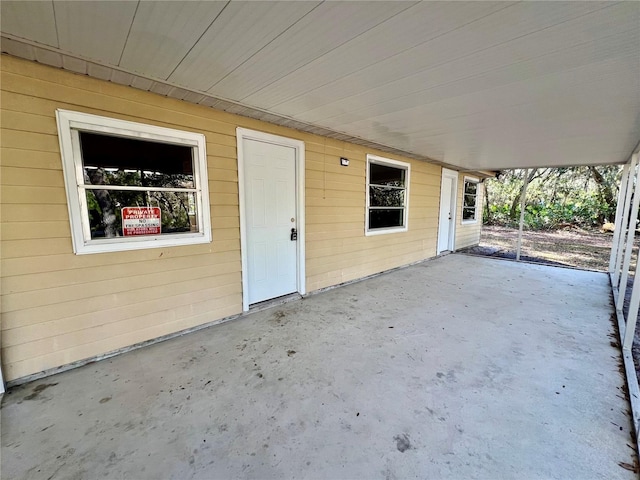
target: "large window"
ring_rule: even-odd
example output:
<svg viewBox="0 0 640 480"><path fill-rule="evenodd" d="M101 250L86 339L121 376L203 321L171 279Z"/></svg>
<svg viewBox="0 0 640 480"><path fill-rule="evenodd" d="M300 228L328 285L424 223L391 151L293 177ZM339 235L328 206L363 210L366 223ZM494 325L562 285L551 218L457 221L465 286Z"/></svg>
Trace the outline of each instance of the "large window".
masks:
<svg viewBox="0 0 640 480"><path fill-rule="evenodd" d="M402 231L407 231L408 205L408 196L410 165L406 163L374 156L367 155L367 191L366 234L369 235Z"/></svg>
<svg viewBox="0 0 640 480"><path fill-rule="evenodd" d="M206 163L205 140L203 135L58 109L57 115L74 250L77 254L106 252L211 242L211 234Z"/></svg>
<svg viewBox="0 0 640 480"><path fill-rule="evenodd" d="M463 203L462 216L462 223L475 223L477 220L477 211L478 201L477 203L478 196L479 180L465 176L464 181Z"/></svg>

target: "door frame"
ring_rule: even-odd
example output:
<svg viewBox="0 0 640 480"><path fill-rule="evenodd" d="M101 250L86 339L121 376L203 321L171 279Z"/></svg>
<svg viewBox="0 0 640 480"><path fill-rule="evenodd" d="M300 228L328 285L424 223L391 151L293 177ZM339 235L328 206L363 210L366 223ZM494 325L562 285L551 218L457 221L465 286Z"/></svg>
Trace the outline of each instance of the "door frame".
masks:
<svg viewBox="0 0 640 480"><path fill-rule="evenodd" d="M295 152L296 202L296 219L298 235L296 243L296 262L297 268L296 277L297 293L306 294L305 234L305 145L303 141L239 127L237 127L236 132L238 164L238 181L240 228L240 237L242 280L242 307L245 312L249 310L248 254L245 191L245 161L243 144L244 140L253 140L266 143L293 148Z"/></svg>
<svg viewBox="0 0 640 480"><path fill-rule="evenodd" d="M450 169L442 168L442 174L440 200L438 228L438 233L436 241L436 255L438 255L445 250L454 251L455 249L455 239L457 215L457 201L458 179L458 172ZM442 214L443 192L442 184L446 178L453 180L453 187L451 193L451 207L452 221L449 225L449 235L447 248L442 250L439 249L441 232L440 227L442 220L441 216Z"/></svg>

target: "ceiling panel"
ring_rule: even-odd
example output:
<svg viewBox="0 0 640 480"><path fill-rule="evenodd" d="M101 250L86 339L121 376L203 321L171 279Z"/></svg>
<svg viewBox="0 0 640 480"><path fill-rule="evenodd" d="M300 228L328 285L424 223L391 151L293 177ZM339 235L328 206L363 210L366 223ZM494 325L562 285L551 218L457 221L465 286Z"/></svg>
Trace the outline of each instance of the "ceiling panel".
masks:
<svg viewBox="0 0 640 480"><path fill-rule="evenodd" d="M370 2L325 2L315 9L257 53L214 85L210 91L227 98L239 98L250 94L266 86L347 42L402 11L411 7L414 3L410 2Z"/></svg>
<svg viewBox="0 0 640 480"><path fill-rule="evenodd" d="M176 69L169 77L170 81L206 92L215 84L315 8L320 2L282 2L231 2L204 34Z"/></svg>
<svg viewBox="0 0 640 480"><path fill-rule="evenodd" d="M134 16L138 3L125 1L100 2L84 1L77 2L71 1L54 1L54 7L60 48L65 51L113 65L118 65Z"/></svg>
<svg viewBox="0 0 640 480"><path fill-rule="evenodd" d="M638 50L630 39L636 37L640 45L640 30L633 28L625 32L621 32L541 56L525 61L512 63L483 73L463 75L439 82L434 86L429 86L429 79L416 78L413 83L402 81L400 85L390 86L396 93L396 97L381 95L381 99L390 98L370 107L359 108L355 101L334 108L334 112L342 111L347 112L318 122L334 128L348 128L355 121L364 121L417 106L426 107L432 103L444 100L528 80L563 71L622 56L628 57L633 67L633 56ZM578 78L568 79L563 78L563 83L556 88L579 85L582 79ZM632 79L634 74L633 69L624 69ZM299 116L306 121L317 121L304 115ZM433 78L438 80L438 72L434 72Z"/></svg>
<svg viewBox="0 0 640 480"><path fill-rule="evenodd" d="M242 99L246 103L269 109L289 99L308 93L313 97L312 91L324 85L410 49L416 46L499 10L509 7L510 3L490 2L422 2L406 10L360 36L286 76L282 79Z"/></svg>
<svg viewBox="0 0 640 480"><path fill-rule="evenodd" d="M550 105L557 113L567 109L584 109L595 115L599 112L592 106L597 105L604 107L601 100L606 99L606 112L615 112L620 108L630 106L640 112L640 78L635 74L639 68L637 55L632 51L614 58L604 59L600 62L526 79L521 81L470 92L428 103L408 103L403 110L385 112L350 124L344 128L358 134L372 125L383 125L391 129L399 129L408 133L419 133L426 119L437 121L455 116L469 116L475 113L489 112L493 110L518 105L530 104L536 108L540 105ZM591 97L595 93L600 94L599 98ZM609 93L605 96L601 96L604 91Z"/></svg>
<svg viewBox="0 0 640 480"><path fill-rule="evenodd" d="M161 79L167 79L172 72L201 36L213 22L228 3L227 1L199 1L185 2L169 1L167 2L141 2L138 8L125 46L120 65L125 68Z"/></svg>
<svg viewBox="0 0 640 480"><path fill-rule="evenodd" d="M477 168L485 164L487 158L495 159L492 163L497 169L540 167L553 167L591 165L603 165L603 158L615 157L620 158L629 157L630 150L622 148L615 138L605 138L600 142L595 143L591 142L591 137L584 135L584 136L545 141L541 150L539 139L531 139L526 142L518 142L506 137L498 143L484 141L478 155L470 160L469 168ZM504 163L501 167L496 163L495 158ZM515 159L510 161L504 161L507 159Z"/></svg>
<svg viewBox="0 0 640 480"><path fill-rule="evenodd" d="M377 137L381 143L392 142L409 151L443 152L439 160L457 165L493 165L497 168L506 168L510 165L535 166L567 163L571 164L588 163L595 164L624 162L637 142L640 129L640 68L636 54L629 55L505 86L461 96L424 106L420 105L398 112L360 122L350 126L347 131L353 135L366 138ZM587 139L594 147L587 156L575 157L574 152L567 146L558 158L557 144L551 152L548 147L551 143L560 144L563 137L569 138L588 132ZM536 142L537 163L523 163L526 159L530 162L532 157L528 152L506 158L492 156L486 151L494 152L499 143L528 145ZM602 148L604 139L616 145L611 151ZM464 146L470 141L475 145L482 145L484 149L469 149Z"/></svg>
<svg viewBox="0 0 640 480"><path fill-rule="evenodd" d="M362 112L361 118L366 118L377 105L382 109L393 104L395 99L403 98L412 103L409 95L509 66L519 71L528 59L535 59L548 54L635 27L635 21L623 12L612 12L619 15L621 22L612 25L612 30L597 28L611 17L612 9L593 3L584 3L577 9L567 10L565 4L554 4L535 15L526 11L530 5L517 5L412 49L394 57L315 90L310 100L307 95L274 107L282 113L289 115L299 115L307 121L324 122L331 118L331 124L342 124L344 119L339 118L344 111L344 117L355 118ZM508 28L496 29L496 24L506 24ZM599 9L585 15L586 8ZM357 86L368 85L358 91ZM312 108L305 112L305 106Z"/></svg>
<svg viewBox="0 0 640 480"><path fill-rule="evenodd" d="M52 2L16 1L8 1L4 0L0 2L0 23L2 31L46 45L57 47L58 45L53 6Z"/></svg>

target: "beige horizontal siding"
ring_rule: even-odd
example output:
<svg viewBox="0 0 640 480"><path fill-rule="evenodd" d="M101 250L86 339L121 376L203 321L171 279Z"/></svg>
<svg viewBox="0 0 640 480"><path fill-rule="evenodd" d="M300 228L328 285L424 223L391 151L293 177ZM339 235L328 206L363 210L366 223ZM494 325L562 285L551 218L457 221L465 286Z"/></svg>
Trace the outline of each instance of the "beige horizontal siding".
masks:
<svg viewBox="0 0 640 480"><path fill-rule="evenodd" d="M2 164L1 168L2 260L1 308L2 314L2 358L6 376L9 380L123 347L241 311L241 280L235 123L216 119L212 110L172 100L3 56L1 111ZM73 254L55 115L58 107L173 128L204 133L207 141L209 183L214 243L210 244L141 251L78 256Z"/></svg>
<svg viewBox="0 0 640 480"><path fill-rule="evenodd" d="M365 237L366 196L366 155L373 152L352 145L349 151L320 144L306 147L322 154L307 154L311 161L307 161L307 288L313 290L352 280L435 255L435 239L437 231L437 216L439 198L440 168L430 164L382 154L378 155L411 163L408 231ZM344 155L351 161L348 167L341 167L338 159Z"/></svg>
<svg viewBox="0 0 640 480"><path fill-rule="evenodd" d="M22 149L7 148L2 146L0 153L1 162L3 167L19 167L22 169L51 170L59 171L60 166L60 158L58 152L34 152L32 151L27 153Z"/></svg>
<svg viewBox="0 0 640 480"><path fill-rule="evenodd" d="M27 359L3 364L3 373L6 379L15 379L41 370L43 365L62 366L78 360L95 356L99 352L109 352L137 343L203 324L217 318L223 318L237 313L237 293L221 299L216 299L206 312L198 315L190 316L185 316L183 311L168 311L163 314L164 321L160 324L155 314L148 319L138 319L135 330L113 335L113 326L104 331L96 331L92 334L78 339L77 343L70 349L63 349L55 348L50 351L39 349L34 345L30 351ZM2 353L10 358L14 351L11 347ZM143 320L148 320L149 326L142 326ZM91 337L94 341L83 343L86 339Z"/></svg>
<svg viewBox="0 0 640 480"><path fill-rule="evenodd" d="M102 266L37 273L29 275L23 275L6 277L3 286L3 295L14 295L18 293L29 292L76 285L87 285L93 282L101 282L118 280L125 276L133 279L132 283L136 284L140 283L145 275L149 275L156 279L158 275L167 274L174 271L196 271L200 268L205 276L208 269L216 265L226 256L229 262L237 260L233 253L236 249L230 249L229 253L221 252L216 254L200 255L195 255L187 257L159 259L153 262L144 261ZM237 236L237 232L231 229L226 231L228 236ZM9 307L5 305L2 311L10 311Z"/></svg>
<svg viewBox="0 0 640 480"><path fill-rule="evenodd" d="M217 266L219 275L215 277L193 278L182 279L178 278L167 283L135 288L119 292L93 296L90 302L85 301L85 298L74 298L63 300L57 303L39 306L35 303L15 310L8 310L3 315L3 321L5 329L19 328L57 320L61 320L80 315L98 313L111 309L146 301L161 299L174 294L192 292L208 288L217 288L226 281L236 281L234 274L238 274L236 261Z"/></svg>
<svg viewBox="0 0 640 480"><path fill-rule="evenodd" d="M31 344L37 340L42 347L55 340L55 345L70 349L73 345L70 339L86 334L85 330L111 325L115 328L122 322L128 323L127 328L136 328L140 325L139 318L144 317L151 317L173 309L194 311L203 308L201 304L214 300L219 297L239 293L239 286L234 284L240 277L238 272L220 277L220 281L227 284L205 288L211 283L218 283L209 279L196 285L192 284L190 288L184 294L177 294L172 290L169 295L168 289L164 289L167 296L155 298L145 301L137 301L132 304L124 304L115 308L106 309L79 315L66 316L58 320L53 320L32 325L27 325L5 330L3 337L5 348L14 347L21 345L26 349L31 348ZM181 283L176 280L176 286Z"/></svg>
<svg viewBox="0 0 640 480"><path fill-rule="evenodd" d="M396 156L391 158L411 163L409 231L365 237L366 154L387 155L358 146L277 126L2 55L0 103L1 164L0 297L2 364L6 381L101 354L239 313L242 307L239 202L236 142L236 127L249 128L304 141L306 148L306 249L307 291L312 291L417 261L435 255L441 167ZM213 240L212 244L88 255L73 255L55 113L55 109L66 109L205 134L206 140ZM350 167L339 166L339 157L350 158Z"/></svg>

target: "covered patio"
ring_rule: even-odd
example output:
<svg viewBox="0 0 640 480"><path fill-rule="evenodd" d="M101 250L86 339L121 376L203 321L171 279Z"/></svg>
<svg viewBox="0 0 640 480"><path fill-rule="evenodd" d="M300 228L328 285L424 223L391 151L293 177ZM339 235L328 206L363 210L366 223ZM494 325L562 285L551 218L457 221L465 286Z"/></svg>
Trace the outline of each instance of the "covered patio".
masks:
<svg viewBox="0 0 640 480"><path fill-rule="evenodd" d="M636 476L623 466L634 464L632 426L616 332L609 277L605 274L453 254L245 315L235 320L11 389L2 400L2 475L12 479L95 478L537 478L630 479Z"/></svg>

